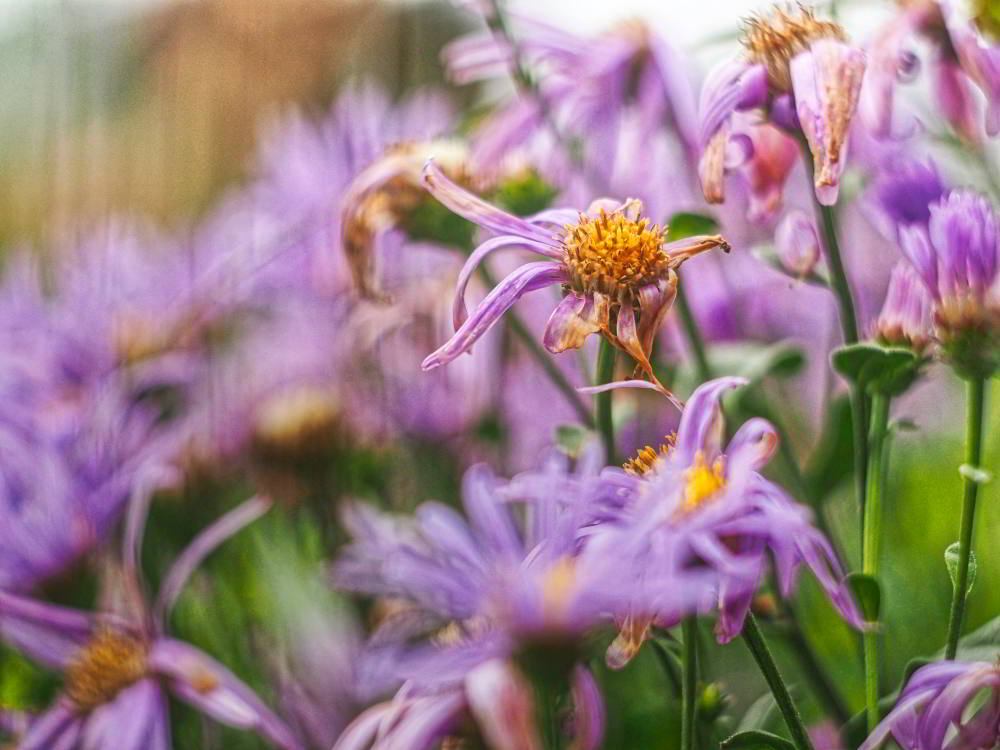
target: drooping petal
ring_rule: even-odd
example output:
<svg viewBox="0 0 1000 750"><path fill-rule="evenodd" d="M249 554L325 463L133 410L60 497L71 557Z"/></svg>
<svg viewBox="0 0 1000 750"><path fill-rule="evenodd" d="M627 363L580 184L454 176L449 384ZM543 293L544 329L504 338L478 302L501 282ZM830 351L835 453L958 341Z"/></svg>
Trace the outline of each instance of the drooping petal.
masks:
<svg viewBox="0 0 1000 750"><path fill-rule="evenodd" d="M651 356L653 346L665 316L672 306L677 294L678 276L674 270L670 269L667 278L655 284L646 284L638 290L638 297L640 313L637 333L641 348L647 355Z"/></svg>
<svg viewBox="0 0 1000 750"><path fill-rule="evenodd" d="M778 447L778 435L773 425L765 419L759 418L752 418L746 422L739 428L727 447L727 463L730 470L736 472L748 470L757 471L761 470L769 461Z"/></svg>
<svg viewBox="0 0 1000 750"><path fill-rule="evenodd" d="M570 290L555 308L548 321L543 334L543 344L548 351L555 354L571 349L579 349L589 335L599 332L607 326L610 305L606 296L599 293L581 294Z"/></svg>
<svg viewBox="0 0 1000 750"><path fill-rule="evenodd" d="M565 280L565 270L561 264L550 262L534 262L523 265L511 273L491 291L449 341L425 359L422 364L422 369L427 370L446 364L471 348L523 294L557 283Z"/></svg>
<svg viewBox="0 0 1000 750"><path fill-rule="evenodd" d="M178 557L168 571L160 588L154 609L158 622L162 620L173 606L191 575L201 562L221 544L259 518L271 508L272 503L269 498L255 497L241 504L218 519L200 532Z"/></svg>
<svg viewBox="0 0 1000 750"><path fill-rule="evenodd" d="M963 15L961 8L952 0L945 0L941 5L949 36L963 68L982 90L987 101L986 130L991 137L1000 133L1000 45L989 43Z"/></svg>
<svg viewBox="0 0 1000 750"><path fill-rule="evenodd" d="M464 323L468 316L465 300L467 286L474 272L489 254L503 248L520 248L527 249L557 260L562 257L562 251L554 249L551 245L536 242L512 235L503 235L488 240L477 247L464 264L458 277L453 305L453 325L457 329Z"/></svg>
<svg viewBox="0 0 1000 750"><path fill-rule="evenodd" d="M50 604L0 591L0 638L42 664L60 670L66 667L75 654L89 640L94 623L89 615L81 611Z"/></svg>
<svg viewBox="0 0 1000 750"><path fill-rule="evenodd" d="M542 244L548 244L558 250L551 232L492 206L450 180L436 165L433 160L428 160L423 171L424 184L434 197L455 213L476 224L499 234L518 236Z"/></svg>
<svg viewBox="0 0 1000 750"><path fill-rule="evenodd" d="M159 638L149 652L148 661L151 670L167 679L170 689L177 697L220 722L238 728L255 731L283 750L303 750L292 732L263 702L256 694L224 666L194 647L175 639Z"/></svg>
<svg viewBox="0 0 1000 750"><path fill-rule="evenodd" d="M940 300L940 295L938 279L938 264L937 257L925 227L917 226L900 226L899 237L901 250L922 280L929 294L936 300Z"/></svg>
<svg viewBox="0 0 1000 750"><path fill-rule="evenodd" d="M840 177L844 168L846 140L851 122L856 109L866 61L863 52L837 40L828 38L814 42L810 48L792 59L790 68L797 115L813 156L816 197L823 205L832 205L836 202Z"/></svg>
<svg viewBox="0 0 1000 750"><path fill-rule="evenodd" d="M697 235L665 243L662 247L663 252L669 257L672 268L677 268L685 261L711 249L720 248L727 253L730 249L728 242L720 235Z"/></svg>
<svg viewBox="0 0 1000 750"><path fill-rule="evenodd" d="M605 656L605 662L609 668L616 671L624 668L638 653L644 643L648 640L654 617L629 613L622 621L619 627L617 636L607 649Z"/></svg>
<svg viewBox="0 0 1000 750"><path fill-rule="evenodd" d="M495 659L484 663L471 671L465 680L465 689L469 707L478 727L489 747L499 750L541 750L542 746L535 720L535 710L533 688L513 664L505 660Z"/></svg>
<svg viewBox="0 0 1000 750"><path fill-rule="evenodd" d="M960 137L970 144L978 144L982 141L979 117L979 105L969 82L960 66L949 60L937 60L931 69L934 97L942 115Z"/></svg>
<svg viewBox="0 0 1000 750"><path fill-rule="evenodd" d="M394 713L388 716L377 746L378 750L431 750L438 747L441 740L456 730L465 713L466 705L465 697L458 689L441 694L404 700L398 709L394 706Z"/></svg>
<svg viewBox="0 0 1000 750"><path fill-rule="evenodd" d="M672 460L683 466L692 465L697 453L701 451L709 462L721 453L723 432L723 420L720 402L723 396L727 391L747 384L747 379L740 377L721 377L703 384L692 394L685 409L678 428L676 445L671 454Z"/></svg>
<svg viewBox="0 0 1000 750"><path fill-rule="evenodd" d="M390 711L391 704L387 702L372 707L364 711L352 722L348 725L331 750L367 750L372 747L380 725Z"/></svg>
<svg viewBox="0 0 1000 750"><path fill-rule="evenodd" d="M782 205L784 187L789 175L799 159L799 148L792 138L771 124L755 124L748 129L748 137L752 143L752 156L746 160L741 169L749 187L748 219L755 222L766 223L772 220Z"/></svg>
<svg viewBox="0 0 1000 750"><path fill-rule="evenodd" d="M570 750L598 750L603 742L606 718L604 703L598 686L591 672L583 666L578 666L574 669L572 686L574 735Z"/></svg>
<svg viewBox="0 0 1000 750"><path fill-rule="evenodd" d="M166 750L170 749L169 717L165 697L160 687L154 679L143 679L123 690L109 703L98 707L87 718L82 739L82 750Z"/></svg>

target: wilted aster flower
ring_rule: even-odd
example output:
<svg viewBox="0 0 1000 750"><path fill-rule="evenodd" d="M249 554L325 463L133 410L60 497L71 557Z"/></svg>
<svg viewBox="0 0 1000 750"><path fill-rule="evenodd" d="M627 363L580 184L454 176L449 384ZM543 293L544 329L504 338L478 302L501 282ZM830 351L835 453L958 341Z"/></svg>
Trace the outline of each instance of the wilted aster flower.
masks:
<svg viewBox="0 0 1000 750"><path fill-rule="evenodd" d="M899 118L896 112L895 91L897 83L913 78L919 66L918 58L908 46L914 36L920 35L935 48L932 63L932 84L939 110L959 135L972 143L980 140L980 106L972 90L973 84L982 91L986 101L985 129L992 137L1000 131L1000 48L997 44L997 27L984 6L973 18L969 18L956 0L912 0L899 3L899 11L877 35L871 50L872 64L862 94L861 114L866 123L877 136L907 135L915 130L912 118Z"/></svg>
<svg viewBox="0 0 1000 750"><path fill-rule="evenodd" d="M126 596L134 597L135 610L123 615L107 613L91 614L0 591L0 637L44 665L63 673L63 689L52 707L33 721L17 746L23 750L39 750L87 748L97 750L166 750L171 747L167 692L221 722L236 727L253 730L285 750L297 750L302 746L277 716L241 681L207 654L166 634L164 620L196 566L219 544L265 512L270 504L259 499L246 502L202 531L168 571L155 602L149 603L142 598L142 583L138 568L140 540L149 498L143 494L134 498L126 527L123 567Z"/></svg>
<svg viewBox="0 0 1000 750"><path fill-rule="evenodd" d="M649 376L653 377L649 358L656 333L675 296L677 280L676 268L689 258L715 247L729 248L720 235L693 237L666 244L665 230L641 217L642 204L634 200L619 204L608 201L595 202L586 214L567 209L552 209L527 219L518 218L490 205L455 184L430 161L425 170L425 183L432 194L452 211L499 235L481 244L470 257L460 275L454 310L455 336L423 361L423 368L430 369L448 363L469 349L523 294L552 285L562 285L566 293L548 321L542 343L553 354L581 346L589 335L599 333L634 358ZM505 247L525 248L549 259L520 266L492 290L470 317L466 314L464 289L475 268L492 252Z"/></svg>
<svg viewBox="0 0 1000 750"><path fill-rule="evenodd" d="M884 305L875 323L875 337L885 344L910 348L917 354L923 354L932 342L932 301L921 279L909 264L902 260L894 267L891 275Z"/></svg>
<svg viewBox="0 0 1000 750"><path fill-rule="evenodd" d="M903 750L988 750L1000 743L1000 663L945 661L930 664L921 668L911 677L893 709L861 746L860 750L874 750L882 745L891 735ZM986 702L978 703L978 697L984 693ZM967 713L971 705L976 707L970 717Z"/></svg>
<svg viewBox="0 0 1000 750"><path fill-rule="evenodd" d="M686 555L715 571L720 578L716 588L706 591L697 608L703 611L719 609L716 633L722 643L739 635L754 595L766 572L769 554L773 556L782 594L790 595L800 565L808 565L843 617L858 628L863 619L841 579L843 573L829 542L811 523L810 510L793 502L782 489L758 473L773 454L778 438L769 422L755 418L742 425L724 450L721 399L725 392L746 383L744 379L726 376L700 386L687 403L676 435L659 451L647 448L625 466L629 476L618 476L632 483L633 501L625 506L622 528L613 533L624 539L646 539L642 569L655 570L664 563L662 550L669 550L669 561ZM671 626L690 613L637 598L617 640L608 651L608 663L619 668L633 656L646 638L650 623ZM614 386L650 388L644 381L627 381Z"/></svg>
<svg viewBox="0 0 1000 750"><path fill-rule="evenodd" d="M997 283L1000 261L998 253L997 221L992 205L987 198L969 190L955 190L930 206L928 227L912 226L900 230L900 241L905 255L919 275L933 300L933 319L936 336L948 357L962 373L988 377L1000 368L1000 287Z"/></svg>
<svg viewBox="0 0 1000 750"><path fill-rule="evenodd" d="M706 199L712 202L722 202L724 173L727 163L740 163L752 154L746 138L738 138L731 144L733 116L740 111L768 108L770 120L788 130L801 131L807 141L813 157L816 195L819 202L829 206L836 202L840 176L844 168L847 135L856 107L865 65L864 53L848 44L843 29L835 23L818 19L810 9L800 5L796 11L775 8L769 16L753 18L748 22L744 38L745 53L742 59L724 63L710 73L702 90L700 108L702 157L699 169Z"/></svg>

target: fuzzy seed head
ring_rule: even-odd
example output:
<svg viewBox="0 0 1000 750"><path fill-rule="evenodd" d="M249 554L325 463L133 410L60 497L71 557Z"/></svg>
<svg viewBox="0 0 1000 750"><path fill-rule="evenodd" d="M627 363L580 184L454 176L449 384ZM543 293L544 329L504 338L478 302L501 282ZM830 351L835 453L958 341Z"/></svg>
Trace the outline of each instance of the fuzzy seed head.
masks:
<svg viewBox="0 0 1000 750"><path fill-rule="evenodd" d="M846 42L846 35L842 27L835 22L818 19L812 9L800 4L793 8L775 7L768 15L752 17L745 22L743 41L750 62L765 66L770 86L775 92L786 93L791 90L790 62L797 55L807 50L817 40L831 38Z"/></svg>

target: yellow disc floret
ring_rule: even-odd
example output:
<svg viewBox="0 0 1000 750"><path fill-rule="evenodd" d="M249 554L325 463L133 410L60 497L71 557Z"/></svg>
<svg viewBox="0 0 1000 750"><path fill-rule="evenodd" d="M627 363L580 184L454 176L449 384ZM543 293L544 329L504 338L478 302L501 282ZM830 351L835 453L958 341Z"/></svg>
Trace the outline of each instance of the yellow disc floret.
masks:
<svg viewBox="0 0 1000 750"><path fill-rule="evenodd" d="M113 700L119 692L141 679L146 674L147 660L147 646L144 641L132 635L113 629L102 629L97 631L89 642L74 656L66 670L65 679L65 692L70 701L82 712L90 711Z"/></svg>
<svg viewBox="0 0 1000 750"><path fill-rule="evenodd" d="M700 451L696 454L694 464L685 472L685 481L684 492L681 510L685 512L693 511L711 499L721 490L725 487L724 464L723 460L720 456L711 465L707 462L703 453Z"/></svg>
<svg viewBox="0 0 1000 750"><path fill-rule="evenodd" d="M632 302L636 300L638 288L666 277L671 267L670 258L663 249L666 230L644 218L631 219L623 209L608 213L602 208L597 216L581 215L578 223L566 226L563 241L565 249L565 262L571 275L571 286L579 292L600 292L619 302Z"/></svg>

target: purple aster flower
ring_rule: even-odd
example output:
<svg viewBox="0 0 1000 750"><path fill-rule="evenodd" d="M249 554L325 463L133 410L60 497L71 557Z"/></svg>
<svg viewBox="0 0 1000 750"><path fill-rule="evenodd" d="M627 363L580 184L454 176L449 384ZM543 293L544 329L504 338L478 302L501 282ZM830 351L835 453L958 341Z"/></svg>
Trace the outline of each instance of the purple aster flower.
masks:
<svg viewBox="0 0 1000 750"><path fill-rule="evenodd" d="M874 336L885 344L910 348L917 354L925 353L933 339L932 316L932 301L921 279L908 263L901 261L894 268L891 275L884 305L875 323Z"/></svg>
<svg viewBox="0 0 1000 750"><path fill-rule="evenodd" d="M489 117L474 136L475 161L487 164L500 163L512 149L522 146L549 127L548 117L554 119L562 136L579 136L584 142L588 166L606 178L610 173L608 160L596 155L609 153L607 146L615 141L625 113L635 113L643 139L648 140L668 121L689 154L696 148L697 127L693 95L680 54L648 24L638 21L620 24L592 38L582 38L525 16L510 14L516 23L517 48L522 64L545 73L538 76L539 101L521 97ZM443 56L451 78L460 84L510 75L514 57L509 42L484 31L459 38L444 49Z"/></svg>
<svg viewBox="0 0 1000 750"><path fill-rule="evenodd" d="M1000 744L1000 663L946 661L929 664L913 674L892 710L862 745L860 750L874 750L883 745L891 735L903 750L988 750ZM985 691L985 702L977 700Z"/></svg>
<svg viewBox="0 0 1000 750"><path fill-rule="evenodd" d="M704 592L697 604L699 611L719 610L716 632L720 642L727 642L740 633L754 594L762 582L772 555L781 591L786 597L793 590L798 570L804 564L811 570L843 617L855 627L862 627L863 619L842 579L843 571L828 540L812 525L810 509L793 502L782 489L758 473L774 452L778 438L769 422L755 418L742 425L724 449L721 399L725 392L746 383L744 379L726 376L701 385L689 399L676 434L659 450L647 447L625 465L626 476L610 469L608 474L617 474L623 489L631 481L632 500L624 505L621 528L610 535L645 540L643 570L655 570L664 563L662 550L668 550L668 560L693 559L718 573L718 586ZM625 664L641 646L651 623L672 626L691 611L677 610L650 600L635 600L618 640L609 648L608 663L616 668ZM608 387L656 387L643 381L625 381Z"/></svg>
<svg viewBox="0 0 1000 750"><path fill-rule="evenodd" d="M937 101L937 107L958 134L973 143L981 140L981 106L974 93L973 87L980 89L986 101L985 130L992 137L1000 131L1000 47L996 43L996 29L985 10L972 19L965 14L958 3L951 0L920 0L902 4L898 12L877 35L871 49L872 62L862 95L861 115L877 137L907 136L916 129L912 116L898 117L895 92L897 84L913 78L918 69L918 58L910 46L914 37L919 36L931 43L934 53L931 62L932 85Z"/></svg>
<svg viewBox="0 0 1000 750"><path fill-rule="evenodd" d="M954 190L930 206L927 228L915 225L900 229L900 241L905 255L922 280L933 301L933 317L936 336L953 362L964 372L980 372L987 378L1000 367L1000 287L997 283L1000 261L998 254L997 220L990 200L970 190Z"/></svg>
<svg viewBox="0 0 1000 750"><path fill-rule="evenodd" d="M897 240L901 228L916 225L926 227L930 218L930 207L945 195L948 190L934 162L930 159L919 161L905 155L899 155L889 159L878 167L872 184L867 194L869 205L874 209L875 219L884 235Z"/></svg>
<svg viewBox="0 0 1000 750"><path fill-rule="evenodd" d="M584 747L595 747L600 743L602 708L591 678L578 659L583 639L639 594L689 609L701 595L711 576L696 572L685 575L676 562L632 577L635 544L611 546L592 529L618 489L599 478L600 451L585 453L576 472L570 472L567 458L554 456L544 469L503 483L482 466L469 469L462 488L467 521L452 509L432 502L421 505L412 519L392 518L360 505L350 510L344 523L354 538L335 567L336 582L354 591L399 598L434 616L441 627L431 644L403 660L408 685L384 711L398 714L395 719L368 717L353 729L370 740L378 733L427 731L416 746L454 731L463 712L472 712L481 733L496 747L536 747L520 737L537 736L533 720L502 722L504 700L486 698L502 694L516 706L533 705L522 677L541 665L562 672L574 686L577 741ZM519 523L511 502L523 503L525 523ZM341 739L341 747L368 747L360 741L352 745ZM397 747L385 738L377 747ZM392 729L395 721L402 721L405 729ZM493 710L486 718L476 712Z"/></svg>
<svg viewBox="0 0 1000 750"><path fill-rule="evenodd" d="M786 129L802 132L813 156L816 195L819 202L829 206L836 202L840 177L844 168L848 131L856 108L865 66L864 53L847 43L843 29L835 23L818 19L810 9L801 6L795 11L775 10L769 15L748 21L744 41L746 52L743 58L721 64L707 77L702 91L699 110L701 123L701 161L699 169L706 199L713 203L722 201L724 175L727 165L738 164L752 155L752 149L745 136L734 135L733 119L738 112L768 108L770 120Z"/></svg>
<svg viewBox="0 0 1000 750"><path fill-rule="evenodd" d="M24 750L99 748L122 750L166 750L171 747L167 703L168 693L223 723L256 732L285 750L297 750L302 746L282 721L243 683L214 659L192 646L167 635L164 621L196 566L222 542L266 511L270 504L258 498L244 503L201 532L168 571L154 603L142 599L143 586L138 568L141 537L150 498L147 492L134 497L126 524L123 567L126 592L135 598L135 610L125 616L108 613L90 613L58 606L0 591L0 637L38 662L63 674L63 690L49 709L33 721L18 746Z"/></svg>
<svg viewBox="0 0 1000 750"><path fill-rule="evenodd" d="M642 204L634 199L618 205L608 201L596 201L585 214L568 209L553 209L523 220L488 204L451 181L430 161L425 169L425 183L432 194L452 211L498 235L480 245L471 255L460 273L454 308L455 334L447 343L424 360L423 367L428 370L450 362L467 351L523 294L553 285L564 286L565 294L547 323L542 342L552 354L581 347L588 336L598 332L635 359L647 375L654 378L649 359L655 335L676 294L677 275L675 269L687 259L714 247L729 248L722 236L698 236L666 244L665 230L641 217ZM521 265L490 292L471 316L466 313L464 290L475 268L492 252L505 247L525 248L547 259Z"/></svg>

